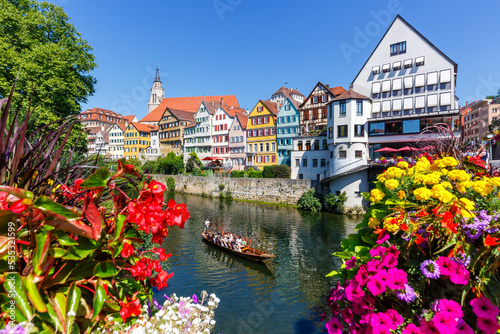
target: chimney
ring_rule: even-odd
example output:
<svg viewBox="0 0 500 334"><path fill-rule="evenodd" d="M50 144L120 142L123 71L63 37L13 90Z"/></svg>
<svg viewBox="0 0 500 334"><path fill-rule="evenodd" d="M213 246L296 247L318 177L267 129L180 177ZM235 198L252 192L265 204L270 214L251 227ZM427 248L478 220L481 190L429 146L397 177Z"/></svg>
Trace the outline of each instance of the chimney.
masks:
<svg viewBox="0 0 500 334"><path fill-rule="evenodd" d="M225 98L221 97L221 104L220 102L221 106L224 105L224 99Z"/></svg>
<svg viewBox="0 0 500 334"><path fill-rule="evenodd" d="M214 100L211 101L212 106L214 106Z"/></svg>

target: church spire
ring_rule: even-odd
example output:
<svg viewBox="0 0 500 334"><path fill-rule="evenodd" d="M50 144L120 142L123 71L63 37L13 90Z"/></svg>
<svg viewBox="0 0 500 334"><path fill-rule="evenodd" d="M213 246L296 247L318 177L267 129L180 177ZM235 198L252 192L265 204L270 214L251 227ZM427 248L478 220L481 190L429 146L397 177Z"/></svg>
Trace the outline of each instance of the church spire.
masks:
<svg viewBox="0 0 500 334"><path fill-rule="evenodd" d="M156 74L154 82L160 82L161 84L161 81L159 73L159 68L157 63L157 65Z"/></svg>

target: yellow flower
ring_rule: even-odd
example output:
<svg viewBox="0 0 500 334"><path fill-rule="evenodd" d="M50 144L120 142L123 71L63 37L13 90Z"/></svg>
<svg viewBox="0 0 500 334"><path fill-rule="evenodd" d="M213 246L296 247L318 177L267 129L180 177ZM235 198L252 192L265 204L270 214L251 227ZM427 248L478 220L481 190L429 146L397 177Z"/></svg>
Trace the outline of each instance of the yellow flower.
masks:
<svg viewBox="0 0 500 334"><path fill-rule="evenodd" d="M456 186L457 190L461 193L465 193L471 186L471 182L469 181L463 181L465 182L460 182L456 184Z"/></svg>
<svg viewBox="0 0 500 334"><path fill-rule="evenodd" d="M423 184L430 185L438 184L441 180L441 174L438 172L432 172L424 176Z"/></svg>
<svg viewBox="0 0 500 334"><path fill-rule="evenodd" d="M398 195L400 199L404 199L406 196L406 195L405 191L401 190L399 192L398 190Z"/></svg>
<svg viewBox="0 0 500 334"><path fill-rule="evenodd" d="M458 163L456 159L452 157L444 157L442 160L444 165L450 167L454 167L458 165Z"/></svg>
<svg viewBox="0 0 500 334"><path fill-rule="evenodd" d="M395 179L392 179L385 181L385 183L384 183L387 189L392 190L396 189L399 185L399 181Z"/></svg>
<svg viewBox="0 0 500 334"><path fill-rule="evenodd" d="M477 192L481 195L484 196L489 195L494 189L494 187L490 185L487 181L479 180L477 181L472 182L471 187Z"/></svg>
<svg viewBox="0 0 500 334"><path fill-rule="evenodd" d="M391 217L384 220L383 226L388 232L393 233L399 230L398 220L396 218L392 217Z"/></svg>
<svg viewBox="0 0 500 334"><path fill-rule="evenodd" d="M397 165L397 167L404 169L408 169L409 165L407 162L403 161L399 161Z"/></svg>
<svg viewBox="0 0 500 334"><path fill-rule="evenodd" d="M374 217L370 217L368 221L368 225L369 227L374 229L375 228L379 226L380 222L380 220Z"/></svg>
<svg viewBox="0 0 500 334"><path fill-rule="evenodd" d="M453 189L453 187L451 183L447 181L443 181L445 182L441 182L441 184L444 188Z"/></svg>
<svg viewBox="0 0 500 334"><path fill-rule="evenodd" d="M408 169L406 173L406 175L410 176L414 174L414 167L412 167Z"/></svg>
<svg viewBox="0 0 500 334"><path fill-rule="evenodd" d="M440 173L443 175L447 175L449 171L448 170L443 168L443 169L440 170Z"/></svg>
<svg viewBox="0 0 500 334"><path fill-rule="evenodd" d="M50 187L53 185L54 181L52 180L48 180L47 183Z"/></svg>
<svg viewBox="0 0 500 334"><path fill-rule="evenodd" d="M385 193L378 189L374 189L369 193L371 194L370 201L374 202L378 202L382 200L385 195Z"/></svg>
<svg viewBox="0 0 500 334"><path fill-rule="evenodd" d="M413 193L417 200L424 201L426 201L430 199L432 193L430 189L423 187L421 188L419 188L413 191Z"/></svg>
<svg viewBox="0 0 500 334"><path fill-rule="evenodd" d="M466 210L474 210L475 208L475 203L472 201L466 198L460 198L459 201L463 206Z"/></svg>
<svg viewBox="0 0 500 334"><path fill-rule="evenodd" d="M451 181L456 181L463 182L468 181L472 178L471 177L468 173L463 170L452 170L447 173L447 175Z"/></svg>
<svg viewBox="0 0 500 334"><path fill-rule="evenodd" d="M446 166L444 162L444 159L436 159L435 161L434 159L433 166L438 168L442 168Z"/></svg>
<svg viewBox="0 0 500 334"><path fill-rule="evenodd" d="M447 203L454 199L454 195L445 189L443 185L439 184L433 186L432 191L432 197L437 199L441 201L443 203Z"/></svg>
<svg viewBox="0 0 500 334"><path fill-rule="evenodd" d="M393 178L399 178L404 175L404 171L399 168L395 167L389 167L383 174L384 177L388 179Z"/></svg>
<svg viewBox="0 0 500 334"><path fill-rule="evenodd" d="M417 162L415 166L415 171L420 173L428 171L430 166L430 163L426 157L421 157Z"/></svg>
<svg viewBox="0 0 500 334"><path fill-rule="evenodd" d="M491 178L485 179L490 185L495 186L500 186L500 177L495 177Z"/></svg>

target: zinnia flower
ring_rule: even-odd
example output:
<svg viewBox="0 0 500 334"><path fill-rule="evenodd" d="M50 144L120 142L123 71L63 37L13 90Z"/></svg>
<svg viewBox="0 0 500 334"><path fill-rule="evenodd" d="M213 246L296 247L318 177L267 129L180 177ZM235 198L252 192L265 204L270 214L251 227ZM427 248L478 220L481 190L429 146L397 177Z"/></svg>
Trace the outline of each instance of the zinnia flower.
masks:
<svg viewBox="0 0 500 334"><path fill-rule="evenodd" d="M423 275L428 278L436 279L440 277L440 272L439 267L434 260L426 260L421 264L420 268L422 272Z"/></svg>

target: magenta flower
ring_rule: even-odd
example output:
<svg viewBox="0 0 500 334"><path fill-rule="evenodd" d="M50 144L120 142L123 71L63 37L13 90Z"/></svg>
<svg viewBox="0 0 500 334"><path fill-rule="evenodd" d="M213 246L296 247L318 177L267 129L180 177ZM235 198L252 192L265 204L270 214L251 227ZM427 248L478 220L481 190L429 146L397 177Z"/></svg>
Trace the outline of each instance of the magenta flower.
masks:
<svg viewBox="0 0 500 334"><path fill-rule="evenodd" d="M375 296L376 296L385 292L386 287L383 280L380 275L376 275L371 277L366 285L369 291Z"/></svg>
<svg viewBox="0 0 500 334"><path fill-rule="evenodd" d="M438 313L434 315L433 319L431 320L434 325L439 332L442 333L452 333L454 330L456 326L456 321L455 319L450 313L446 312L438 312Z"/></svg>
<svg viewBox="0 0 500 334"><path fill-rule="evenodd" d="M366 263L366 268L369 273L374 273L378 272L378 271L380 267L380 261L376 259L373 259Z"/></svg>
<svg viewBox="0 0 500 334"><path fill-rule="evenodd" d="M371 256L374 257L380 256L380 257L384 255L386 250L386 248L382 246L377 246L369 251Z"/></svg>
<svg viewBox="0 0 500 334"><path fill-rule="evenodd" d="M341 310L340 313L342 317L343 321L350 325L353 323L354 317L353 313L350 308L348 308Z"/></svg>
<svg viewBox="0 0 500 334"><path fill-rule="evenodd" d="M454 318L461 318L464 316L463 312L461 308L461 305L454 301L453 300L441 299L438 303L438 307L439 311L444 312L448 312Z"/></svg>
<svg viewBox="0 0 500 334"><path fill-rule="evenodd" d="M354 255L351 259L346 261L345 264L345 269L349 270L355 266L356 264L356 258Z"/></svg>
<svg viewBox="0 0 500 334"><path fill-rule="evenodd" d="M381 258L382 264L385 268L392 268L396 267L398 263L397 259L398 258L391 254L386 254Z"/></svg>
<svg viewBox="0 0 500 334"><path fill-rule="evenodd" d="M363 291L356 282L351 281L345 290L345 295L348 300L353 302L357 302L365 295Z"/></svg>
<svg viewBox="0 0 500 334"><path fill-rule="evenodd" d="M363 298L362 299L359 304L362 309L366 310L370 310L370 311L374 310L375 306L375 299L372 297L368 295Z"/></svg>
<svg viewBox="0 0 500 334"><path fill-rule="evenodd" d="M498 307L492 304L490 300L486 297L481 297L473 299L470 303L472 307L473 311L478 317L483 318L496 320L496 316L498 315L499 311Z"/></svg>
<svg viewBox="0 0 500 334"><path fill-rule="evenodd" d="M456 334L474 334L474 332L470 326L466 324L464 320L462 319L458 319L456 329Z"/></svg>
<svg viewBox="0 0 500 334"><path fill-rule="evenodd" d="M420 325L420 329L422 333L429 334L441 334L432 321L429 322L424 319L424 320L421 321Z"/></svg>
<svg viewBox="0 0 500 334"><path fill-rule="evenodd" d="M389 289L396 290L401 290L405 289L405 285L407 282L407 275L405 271L396 268L392 268L388 270L389 279L387 285Z"/></svg>
<svg viewBox="0 0 500 334"><path fill-rule="evenodd" d="M390 333L391 328L395 327L394 326L394 324L391 319L387 314L380 312L370 318L370 325L371 325L373 329L373 333Z"/></svg>
<svg viewBox="0 0 500 334"><path fill-rule="evenodd" d="M444 256L437 259L436 263L438 264L440 271L441 274L447 276L452 276L457 270L457 266L458 264L450 259L451 258L445 257Z"/></svg>
<svg viewBox="0 0 500 334"><path fill-rule="evenodd" d="M357 283L361 286L365 285L370 276L365 266L364 265L360 267L354 278Z"/></svg>
<svg viewBox="0 0 500 334"><path fill-rule="evenodd" d="M415 325L410 323L411 324L408 324L402 332L402 334L422 334L420 328Z"/></svg>
<svg viewBox="0 0 500 334"><path fill-rule="evenodd" d="M192 298L193 302L197 304L198 302L198 300L196 294L193 294Z"/></svg>
<svg viewBox="0 0 500 334"><path fill-rule="evenodd" d="M395 310L393 309L388 309L386 312L386 313L391 319L394 325L391 329L396 330L398 326L402 324L404 321L403 317Z"/></svg>
<svg viewBox="0 0 500 334"><path fill-rule="evenodd" d="M336 318L332 318L326 323L326 327L327 329L329 334L342 334L343 327L340 321Z"/></svg>
<svg viewBox="0 0 500 334"><path fill-rule="evenodd" d="M388 233L384 233L384 234L379 236L376 242L378 244L382 244L390 238L388 237L390 237Z"/></svg>
<svg viewBox="0 0 500 334"><path fill-rule="evenodd" d="M479 317L477 320L477 327L483 331L487 334L494 334L500 329L500 325L498 323L496 319L485 318Z"/></svg>
<svg viewBox="0 0 500 334"><path fill-rule="evenodd" d="M467 285L469 281L470 277L470 273L469 272L463 265L459 264L457 264L456 272L452 273L450 277L450 279L453 283L463 285Z"/></svg>

